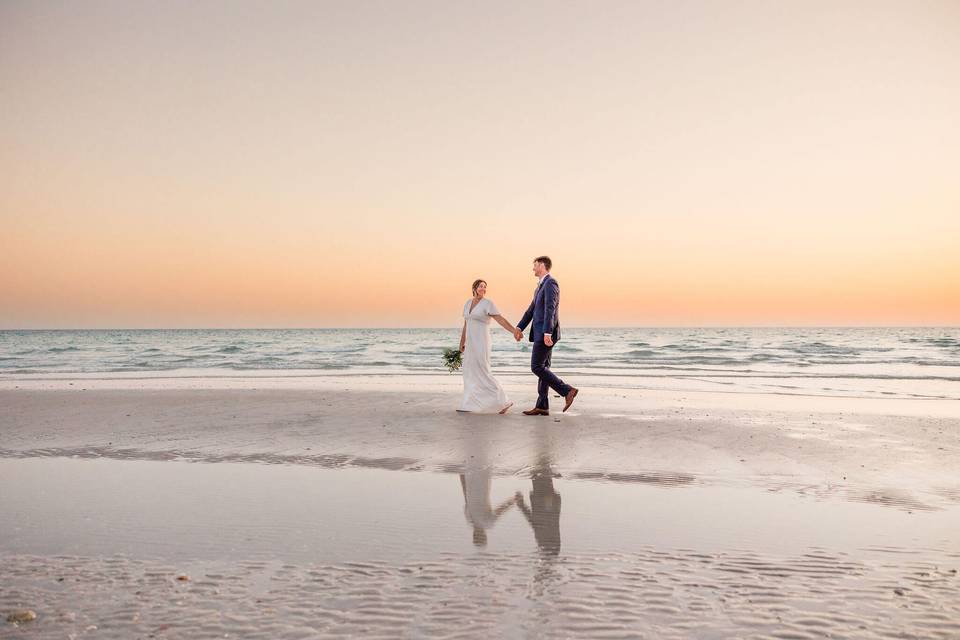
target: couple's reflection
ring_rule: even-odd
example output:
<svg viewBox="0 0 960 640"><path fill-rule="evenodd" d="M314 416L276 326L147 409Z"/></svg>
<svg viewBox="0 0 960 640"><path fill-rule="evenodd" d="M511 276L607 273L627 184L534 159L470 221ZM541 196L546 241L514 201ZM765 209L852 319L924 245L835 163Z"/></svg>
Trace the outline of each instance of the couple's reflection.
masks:
<svg viewBox="0 0 960 640"><path fill-rule="evenodd" d="M532 528L536 542L542 553L549 555L559 555L561 543L559 522L561 509L561 496L555 489L553 485L553 472L550 466L550 458L542 457L532 471L531 479L532 483L532 489L529 494L530 502L528 507L520 491L515 494L515 502L526 518Z"/></svg>
<svg viewBox="0 0 960 640"><path fill-rule="evenodd" d="M464 510L465 516L473 531L473 543L478 546L486 546L488 538L488 532L502 515L514 506L518 507L531 527L538 547L544 555L557 556L560 551L561 541L559 524L561 508L561 495L554 489L550 455L542 448L531 471L531 488L528 504L521 492L517 491L512 497L504 499L495 506L491 497L493 469L489 457L489 441L479 434L471 434L467 439L467 455L460 479L465 503Z"/></svg>
<svg viewBox="0 0 960 640"><path fill-rule="evenodd" d="M465 473L459 474L465 502L464 512L467 520L472 526L473 532L473 543L477 546L487 546L487 532L506 511L515 504L514 498L506 499L496 507L492 507L490 495L492 475L492 469L488 466L480 467L468 463L465 467Z"/></svg>

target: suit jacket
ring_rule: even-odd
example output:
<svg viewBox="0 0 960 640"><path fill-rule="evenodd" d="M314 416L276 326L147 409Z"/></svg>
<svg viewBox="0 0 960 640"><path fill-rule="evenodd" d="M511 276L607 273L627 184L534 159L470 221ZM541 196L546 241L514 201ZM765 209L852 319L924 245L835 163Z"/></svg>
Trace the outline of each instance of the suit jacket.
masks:
<svg viewBox="0 0 960 640"><path fill-rule="evenodd" d="M547 274L538 288L531 304L517 325L519 329L524 330L532 322L529 338L531 342L542 341L545 333L551 333L554 343L560 341L559 310L559 284L551 275Z"/></svg>

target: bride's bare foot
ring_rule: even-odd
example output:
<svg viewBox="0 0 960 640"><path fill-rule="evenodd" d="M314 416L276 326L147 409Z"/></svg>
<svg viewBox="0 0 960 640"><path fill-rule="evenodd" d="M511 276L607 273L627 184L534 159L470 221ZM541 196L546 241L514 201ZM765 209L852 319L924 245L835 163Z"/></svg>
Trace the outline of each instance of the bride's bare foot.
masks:
<svg viewBox="0 0 960 640"><path fill-rule="evenodd" d="M507 413L507 412L513 405L512 401L497 413L502 414L500 415Z"/></svg>

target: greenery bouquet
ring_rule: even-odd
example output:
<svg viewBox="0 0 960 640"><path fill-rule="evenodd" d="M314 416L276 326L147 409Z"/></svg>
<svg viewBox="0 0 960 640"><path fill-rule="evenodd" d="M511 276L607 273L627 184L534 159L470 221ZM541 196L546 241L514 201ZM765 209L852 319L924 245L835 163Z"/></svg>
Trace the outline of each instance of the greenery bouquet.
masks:
<svg viewBox="0 0 960 640"><path fill-rule="evenodd" d="M457 348L448 348L443 350L443 357L444 363L450 372L458 371L462 365L462 352Z"/></svg>

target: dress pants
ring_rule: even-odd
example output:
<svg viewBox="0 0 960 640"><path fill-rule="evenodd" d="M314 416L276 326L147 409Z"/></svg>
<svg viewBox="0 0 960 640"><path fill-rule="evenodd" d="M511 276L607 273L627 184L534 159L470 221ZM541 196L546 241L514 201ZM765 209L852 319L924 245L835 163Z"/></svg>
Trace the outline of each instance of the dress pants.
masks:
<svg viewBox="0 0 960 640"><path fill-rule="evenodd" d="M552 348L545 345L542 340L534 341L531 359L531 371L539 378L537 408L549 411L549 404L548 393L551 388L564 398L570 392L571 387L556 376L550 369L552 353Z"/></svg>

